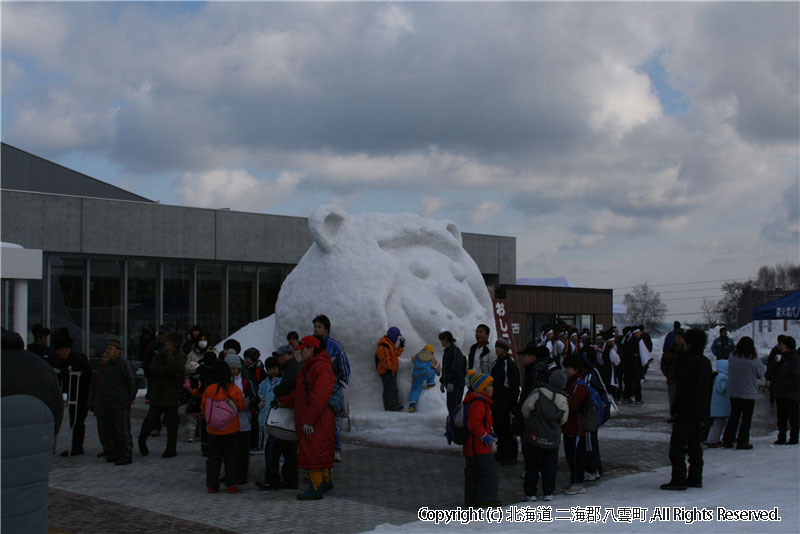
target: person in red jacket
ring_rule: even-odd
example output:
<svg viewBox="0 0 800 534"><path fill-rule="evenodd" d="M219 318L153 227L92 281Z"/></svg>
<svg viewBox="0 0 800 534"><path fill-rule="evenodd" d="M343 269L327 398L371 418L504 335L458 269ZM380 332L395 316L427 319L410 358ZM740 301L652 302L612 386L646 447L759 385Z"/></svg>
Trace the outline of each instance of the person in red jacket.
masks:
<svg viewBox="0 0 800 534"><path fill-rule="evenodd" d="M587 412L588 395L589 391L586 386L577 383L584 380L582 373L582 359L579 355L571 354L565 358L563 365L564 371L568 375L568 380L565 389L568 398L569 414L567 421L562 427L565 456L570 470L570 486L564 489L564 495L571 495L586 492L583 486L586 443L586 433L582 423L582 416Z"/></svg>
<svg viewBox="0 0 800 534"><path fill-rule="evenodd" d="M233 417L231 423L226 427L220 430L208 426L208 454L206 464L207 487L209 493L218 493L220 480L219 473L221 464L224 460L226 476L228 481L227 492L234 493L238 491L233 475L239 472L237 449L237 438L240 426L238 417ZM209 383L202 396L201 405L205 414L207 403L213 400L223 401L230 397L240 412L247 407L241 391L233 382L229 366L224 362L216 361L213 366L209 378Z"/></svg>
<svg viewBox="0 0 800 534"><path fill-rule="evenodd" d="M301 351L301 370L298 374L293 394L287 395L279 399L282 404L295 410L295 424L299 447L298 467L307 470L311 483L306 491L297 495L298 500L311 500L322 499L325 492L333 489L330 471L334 464L335 444L334 440L335 424L334 412L329 403L336 379L334 374L331 360L325 348L324 338L306 335L294 349Z"/></svg>
<svg viewBox="0 0 800 534"><path fill-rule="evenodd" d="M462 448L465 459L465 506L498 506L498 486L497 469L493 454L492 446L498 438L492 433L493 423L491 407L492 403L491 399L494 389L492 376L468 370L469 390L463 401L466 410L468 406L467 425L470 434Z"/></svg>

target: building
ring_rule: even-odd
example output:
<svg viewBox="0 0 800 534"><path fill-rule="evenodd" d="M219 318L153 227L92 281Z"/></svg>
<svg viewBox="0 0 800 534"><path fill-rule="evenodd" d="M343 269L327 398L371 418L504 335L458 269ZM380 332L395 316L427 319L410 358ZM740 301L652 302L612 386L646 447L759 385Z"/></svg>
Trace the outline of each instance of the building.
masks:
<svg viewBox="0 0 800 534"><path fill-rule="evenodd" d="M138 353L160 323L181 332L198 323L217 341L249 323L273 313L281 284L311 244L306 218L165 205L141 197L3 143L0 203L2 241L42 251L42 280L28 280L28 326L41 322L51 328L67 327L76 343L75 349L96 357L111 337L119 339L129 359L138 359ZM476 262L490 288L514 282L516 278L516 238L510 237L462 233L463 245ZM13 324L14 282L2 279L2 323L6 328Z"/></svg>
<svg viewBox="0 0 800 534"><path fill-rule="evenodd" d="M566 324L576 326L579 330L586 328L592 333L612 327L612 315L613 289L602 289L504 284L494 290L494 298L505 300L514 337L515 346L520 349L529 343L536 341L536 336L545 325L554 325L560 321Z"/></svg>

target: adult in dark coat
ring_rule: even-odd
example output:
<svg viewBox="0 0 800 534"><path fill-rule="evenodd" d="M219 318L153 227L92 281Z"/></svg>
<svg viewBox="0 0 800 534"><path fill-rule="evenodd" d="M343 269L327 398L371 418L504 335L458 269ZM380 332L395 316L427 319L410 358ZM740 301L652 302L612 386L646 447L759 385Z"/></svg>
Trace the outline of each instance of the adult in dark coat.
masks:
<svg viewBox="0 0 800 534"><path fill-rule="evenodd" d="M88 359L84 354L72 351L73 340L66 328L59 328L53 335L53 345L54 355L50 360L51 365L58 371L63 394L69 394L69 401L77 401L76 405L70 405L69 409L70 425L72 429L72 440L71 449L62 452L61 456L80 455L84 453L83 445L85 434L85 420L88 413L88 399L92 373ZM76 373L73 377L70 373Z"/></svg>
<svg viewBox="0 0 800 534"><path fill-rule="evenodd" d="M707 341L706 334L698 329L691 329L686 332L687 349L678 362L677 389L671 411L674 421L670 444L669 455L672 466L671 482L660 485L661 489L670 490L685 490L688 486L702 488L703 454L701 445L704 423L709 413L709 393L708 384L711 380L712 371L710 362L703 354ZM689 461L688 477L685 460L687 453Z"/></svg>
<svg viewBox="0 0 800 534"><path fill-rule="evenodd" d="M518 365L508 353L511 343L507 338L498 338L495 344L496 360L491 371L494 387L492 411L495 432L498 438L495 460L503 465L516 464L518 450L516 437L513 432L511 424L512 411L518 406L520 387L520 377Z"/></svg>
<svg viewBox="0 0 800 534"><path fill-rule="evenodd" d="M450 331L445 331L439 334L439 339L444 349L442 366L443 370L440 378L441 390L447 392L447 399L446 401L448 410L451 415L462 401L466 379L466 366L467 362L465 357L461 351L455 344L455 340Z"/></svg>
<svg viewBox="0 0 800 534"><path fill-rule="evenodd" d="M53 354L53 349L47 345L47 338L50 334L50 330L45 327L42 324L38 323L32 326L32 334L34 338L34 342L28 345L28 350L37 354L44 359L49 359Z"/></svg>
<svg viewBox="0 0 800 534"><path fill-rule="evenodd" d="M154 338L146 346L142 355L142 369L147 382L147 392L145 398L150 399L152 377L151 370L152 361L156 354L162 351L164 347L164 343L168 334L170 333L170 328L166 325L161 325L158 329Z"/></svg>
<svg viewBox="0 0 800 534"><path fill-rule="evenodd" d="M622 366L624 369L624 374L623 403L630 404L632 397L637 404L642 404L641 380L643 377L643 368L640 355L639 343L641 338L641 332L638 328L634 328L629 338L623 345Z"/></svg>
<svg viewBox="0 0 800 534"><path fill-rule="evenodd" d="M139 452L145 457L149 452L146 441L153 429L159 426L163 414L167 428L167 445L162 457L167 458L176 456L178 421L178 409L179 405L178 390L184 385L184 377L186 357L178 348L182 343L180 335L171 332L166 339L163 350L154 357L151 364L152 384L150 391L150 407L147 415L142 425L138 439Z"/></svg>
<svg viewBox="0 0 800 534"><path fill-rule="evenodd" d="M104 352L101 356L99 365L96 366L93 372L89 391L88 404L89 409L94 413L96 420L98 436L103 450L98 454L98 457L108 457L112 456L113 444L113 434L108 411L102 399L102 392L105 381L105 373L108 360L108 355Z"/></svg>
<svg viewBox="0 0 800 534"><path fill-rule="evenodd" d="M311 483L307 490L297 495L300 500L321 499L326 491L333 488L330 475L330 470L334 464L335 444L334 440L335 416L329 402L336 380L330 358L327 353L324 338L316 336L305 336L295 348L301 351L302 363L293 394L280 398L283 404L295 410L295 427L298 438L298 466L307 470Z"/></svg>
<svg viewBox="0 0 800 534"><path fill-rule="evenodd" d="M775 444L783 444L794 445L798 444L798 434L800 426L800 356L796 351L796 340L790 336L783 336L780 345L780 357L776 359L774 374L774 390L776 406L778 431L778 438ZM789 441L785 441L787 429L787 422L790 429Z"/></svg>
<svg viewBox="0 0 800 534"><path fill-rule="evenodd" d="M685 332L681 329L677 329L670 332L672 339L669 348L663 352L660 367L662 373L666 378L668 393L669 407L672 407L677 389L677 376L680 360L682 353L685 349ZM671 416L669 422L673 422Z"/></svg>
<svg viewBox="0 0 800 534"><path fill-rule="evenodd" d="M132 463L132 440L130 424L130 413L131 405L135 400L138 389L136 383L135 373L130 363L121 356L122 348L118 340L108 340L105 353L108 358L105 371L105 379L102 391L102 401L107 412L111 430L112 444L112 453L106 461L113 461L117 465L126 465Z"/></svg>
<svg viewBox="0 0 800 534"><path fill-rule="evenodd" d="M20 335L2 328L2 348L0 376L0 394L4 397L14 395L30 395L39 399L49 408L53 415L54 425L54 437L58 434L63 419L64 405L62 394L62 388L57 375L53 371L53 367L43 360L38 355L24 349L24 343Z"/></svg>

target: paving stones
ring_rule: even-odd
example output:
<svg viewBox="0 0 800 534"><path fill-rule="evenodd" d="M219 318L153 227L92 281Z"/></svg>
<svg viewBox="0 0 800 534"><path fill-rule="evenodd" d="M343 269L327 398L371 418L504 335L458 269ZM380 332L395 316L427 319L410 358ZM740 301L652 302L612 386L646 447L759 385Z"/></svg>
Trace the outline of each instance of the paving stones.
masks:
<svg viewBox="0 0 800 534"><path fill-rule="evenodd" d="M56 533L162 532L225 533L301 533L330 530L333 526L330 510L335 510L337 534L348 534L372 529L383 523L399 525L416 521L418 507L453 508L462 505L464 460L458 446L443 452L380 447L349 442L345 433L344 461L336 464L333 470L334 489L319 501L297 501L295 490L259 491L252 482L263 477L263 456L250 457L250 482L237 495L207 494L205 486L205 460L200 454L200 443L178 442L178 457L164 459L159 456L166 446L166 432L147 441L152 454L144 458L135 451L131 465L115 466L95 456L100 450L94 417L87 417L85 455L68 459L55 455L50 475L50 531ZM603 479L668 466L669 432L666 386L663 377L650 373L643 387L644 405L622 405L620 415L600 429L600 450L605 472L599 481L586 484L587 493L603 492ZM523 461L520 453L518 465L498 466L500 500L507 504L517 502L522 494ZM775 430L775 415L766 398L757 400L752 435L765 435ZM569 471L560 449L557 488L568 485ZM146 411L143 405L135 407L132 424L134 442ZM65 445L69 440L69 426L64 424L58 442Z"/></svg>

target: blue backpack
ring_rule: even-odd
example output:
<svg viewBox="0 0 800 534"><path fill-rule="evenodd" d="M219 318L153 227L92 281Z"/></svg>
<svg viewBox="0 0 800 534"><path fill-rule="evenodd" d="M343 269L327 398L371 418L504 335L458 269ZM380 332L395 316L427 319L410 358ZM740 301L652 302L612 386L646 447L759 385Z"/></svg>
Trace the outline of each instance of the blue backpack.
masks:
<svg viewBox="0 0 800 534"><path fill-rule="evenodd" d="M583 427L586 432L594 432L607 420L605 406L602 396L592 387L586 382L582 380L576 380L573 392L574 394L578 384L585 386L588 391L588 405L585 414L579 414L579 424Z"/></svg>

